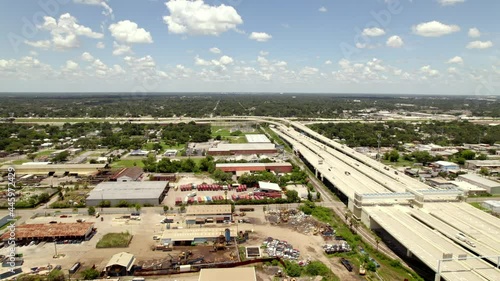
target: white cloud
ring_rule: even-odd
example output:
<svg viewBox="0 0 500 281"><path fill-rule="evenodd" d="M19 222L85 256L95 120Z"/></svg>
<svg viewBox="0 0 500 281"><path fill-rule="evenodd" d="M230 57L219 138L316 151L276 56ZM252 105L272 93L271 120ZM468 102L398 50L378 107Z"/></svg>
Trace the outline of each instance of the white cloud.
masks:
<svg viewBox="0 0 500 281"><path fill-rule="evenodd" d="M470 28L468 32L468 36L472 38L476 38L481 36L481 34L478 28L472 27L474 28Z"/></svg>
<svg viewBox="0 0 500 281"><path fill-rule="evenodd" d="M153 43L153 40L149 32L142 28L138 28L138 25L134 22L127 20L122 21L117 22L119 23L114 23L109 26L109 30L114 38L118 41L124 43Z"/></svg>
<svg viewBox="0 0 500 281"><path fill-rule="evenodd" d="M434 69L432 69L430 65L427 65L420 68L420 73L421 73L427 76L431 77L435 77L439 76L439 71Z"/></svg>
<svg viewBox="0 0 500 281"><path fill-rule="evenodd" d="M255 40L259 42L265 42L272 38L272 36L266 33L262 32L252 32L249 37L249 39Z"/></svg>
<svg viewBox="0 0 500 281"><path fill-rule="evenodd" d="M74 0L75 3L83 4L88 5L92 5L99 6L103 7L104 11L103 12L104 15L109 16L109 15L113 17L113 11L111 7L107 4L105 0Z"/></svg>
<svg viewBox="0 0 500 281"><path fill-rule="evenodd" d="M131 54L133 53L131 47L128 45L123 45L116 43L118 42L113 42L113 50L112 54L116 56L119 56L127 54Z"/></svg>
<svg viewBox="0 0 500 281"><path fill-rule="evenodd" d="M104 49L105 48L105 44L103 42L99 42L96 44L96 48L100 49Z"/></svg>
<svg viewBox="0 0 500 281"><path fill-rule="evenodd" d="M60 16L58 21L54 18L47 16L44 17L44 23L40 26L38 28L50 31L52 38L52 42L54 47L58 49L63 49L74 48L79 47L79 42L78 37L83 36L96 39L103 38L103 34L92 31L90 28L78 24L77 19L69 14L70 13L65 13Z"/></svg>
<svg viewBox="0 0 500 281"><path fill-rule="evenodd" d="M262 49L259 53L260 56L265 56L269 55L269 52L265 51L262 51Z"/></svg>
<svg viewBox="0 0 500 281"><path fill-rule="evenodd" d="M212 6L205 4L203 0L194 1L180 0L171 0L165 3L170 13L170 15L163 17L163 22L167 24L169 33L179 34L200 35L210 35L217 36L232 29L236 30L237 25L244 23L241 17L233 7L222 4L218 6Z"/></svg>
<svg viewBox="0 0 500 281"><path fill-rule="evenodd" d="M403 46L404 44L404 43L400 36L394 35L390 37L389 37L387 41L386 40L386 45L389 47L395 48L399 48Z"/></svg>
<svg viewBox="0 0 500 281"><path fill-rule="evenodd" d="M372 27L374 28L366 28L362 31L362 35L372 37L381 36L385 34L385 31L383 29L376 27Z"/></svg>
<svg viewBox="0 0 500 281"><path fill-rule="evenodd" d="M436 0L443 6L449 6L454 5L458 3L462 3L466 1L464 0Z"/></svg>
<svg viewBox="0 0 500 281"><path fill-rule="evenodd" d="M219 48L215 47L211 48L210 47L209 51L215 54L220 54L221 52L221 50Z"/></svg>
<svg viewBox="0 0 500 281"><path fill-rule="evenodd" d="M333 64L332 63L332 61L330 60L326 60L324 63L324 64L329 65Z"/></svg>
<svg viewBox="0 0 500 281"><path fill-rule="evenodd" d="M67 60L69 61L66 61L66 66L65 64L64 69L70 71L78 69L79 66L78 63L75 62L71 60Z"/></svg>
<svg viewBox="0 0 500 281"><path fill-rule="evenodd" d="M278 67L283 67L287 66L287 62L285 61L279 61L274 64L274 65Z"/></svg>
<svg viewBox="0 0 500 281"><path fill-rule="evenodd" d="M28 45L33 47L42 49L46 50L50 48L51 47L51 43L49 40L31 41L25 40L24 43Z"/></svg>
<svg viewBox="0 0 500 281"><path fill-rule="evenodd" d="M32 51L29 52L31 56L38 56L38 53L37 52L32 50Z"/></svg>
<svg viewBox="0 0 500 281"><path fill-rule="evenodd" d="M90 53L86 52L85 52L81 55L81 59L85 61L90 62L94 60L94 58Z"/></svg>
<svg viewBox="0 0 500 281"><path fill-rule="evenodd" d="M413 33L414 33L421 36L428 37L438 37L456 32L460 31L460 27L456 25L447 25L437 21L433 21L429 22L421 23L412 27Z"/></svg>
<svg viewBox="0 0 500 281"><path fill-rule="evenodd" d="M493 43L490 41L472 41L474 42L469 42L466 47L468 49L485 49L489 48L493 46Z"/></svg>
<svg viewBox="0 0 500 281"><path fill-rule="evenodd" d="M223 56L219 59L219 62L224 65L232 64L234 60L230 57L225 55Z"/></svg>
<svg viewBox="0 0 500 281"><path fill-rule="evenodd" d="M463 60L460 56L456 56L452 58L447 61L448 64L463 64Z"/></svg>
<svg viewBox="0 0 500 281"><path fill-rule="evenodd" d="M321 12L327 12L328 11L326 7L323 6L319 8L318 11Z"/></svg>
<svg viewBox="0 0 500 281"><path fill-rule="evenodd" d="M306 66L299 72L299 75L302 75L309 76L317 74L319 71L319 69L317 68Z"/></svg>
<svg viewBox="0 0 500 281"><path fill-rule="evenodd" d="M261 66L265 66L268 65L269 62L268 61L265 57L259 56L257 57L257 61Z"/></svg>
<svg viewBox="0 0 500 281"><path fill-rule="evenodd" d="M447 70L448 73L451 74L458 74L458 72L457 68L453 67L449 67Z"/></svg>

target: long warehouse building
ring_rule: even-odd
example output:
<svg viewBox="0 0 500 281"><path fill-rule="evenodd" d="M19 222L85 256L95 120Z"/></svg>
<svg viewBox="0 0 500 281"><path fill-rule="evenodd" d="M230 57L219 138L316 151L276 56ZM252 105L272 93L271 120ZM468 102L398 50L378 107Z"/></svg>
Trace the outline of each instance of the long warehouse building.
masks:
<svg viewBox="0 0 500 281"><path fill-rule="evenodd" d="M169 188L169 182L165 181L145 181L143 182L103 182L97 185L90 193L86 200L86 206L98 206L103 201L109 201L112 207L118 205L122 200L132 204L149 205L160 205L162 202Z"/></svg>

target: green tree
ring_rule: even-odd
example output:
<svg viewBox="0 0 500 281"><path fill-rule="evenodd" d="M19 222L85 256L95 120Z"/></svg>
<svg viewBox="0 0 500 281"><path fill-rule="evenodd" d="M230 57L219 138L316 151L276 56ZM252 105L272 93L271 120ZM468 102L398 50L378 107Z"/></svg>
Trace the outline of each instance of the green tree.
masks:
<svg viewBox="0 0 500 281"><path fill-rule="evenodd" d="M67 159L69 156L70 155L68 151L64 151L60 153L55 156L52 160L55 162L62 162L67 161Z"/></svg>
<svg viewBox="0 0 500 281"><path fill-rule="evenodd" d="M99 203L99 207L109 207L111 206L111 202L108 200L104 200Z"/></svg>
<svg viewBox="0 0 500 281"><path fill-rule="evenodd" d="M213 173L213 177L216 181L223 182L228 181L232 179L232 174L230 173L226 173L219 169L216 169Z"/></svg>
<svg viewBox="0 0 500 281"><path fill-rule="evenodd" d="M490 175L490 171L485 167L481 167L480 171L479 172L481 175L488 176Z"/></svg>
<svg viewBox="0 0 500 281"><path fill-rule="evenodd" d="M376 266L374 262L373 261L369 261L366 266L366 269L370 271L375 272L377 267Z"/></svg>
<svg viewBox="0 0 500 281"><path fill-rule="evenodd" d="M473 160L475 157L476 153L474 151L468 150L463 150L461 153L461 155L464 159L469 160Z"/></svg>
<svg viewBox="0 0 500 281"><path fill-rule="evenodd" d="M40 203L45 203L49 201L50 199L50 195L48 193L44 192L42 193L38 196L38 199Z"/></svg>
<svg viewBox="0 0 500 281"><path fill-rule="evenodd" d="M96 279L99 275L99 271L96 271L98 270L92 268L88 268L80 272L80 274L84 280L91 280Z"/></svg>
<svg viewBox="0 0 500 281"><path fill-rule="evenodd" d="M116 206L117 207L130 207L130 203L128 201L124 200L120 200Z"/></svg>
<svg viewBox="0 0 500 281"><path fill-rule="evenodd" d="M425 164L428 163L432 161L432 156L428 153L430 152L424 151L416 151L412 153L412 156L415 158L416 162Z"/></svg>
<svg viewBox="0 0 500 281"><path fill-rule="evenodd" d="M285 194L287 198L288 202L292 203L296 202L300 202L300 199L298 195L298 192L294 190L287 190Z"/></svg>
<svg viewBox="0 0 500 281"><path fill-rule="evenodd" d="M476 157L476 160L487 160L487 155L482 153Z"/></svg>
<svg viewBox="0 0 500 281"><path fill-rule="evenodd" d="M137 213L138 212L141 210L141 205L137 203L134 205L134 207Z"/></svg>
<svg viewBox="0 0 500 281"><path fill-rule="evenodd" d="M95 207L91 206L89 206L88 209L88 215L90 216L94 216L96 212L96 211Z"/></svg>
<svg viewBox="0 0 500 281"><path fill-rule="evenodd" d="M55 269L49 273L47 277L47 281L65 281L66 279L63 272L61 270Z"/></svg>
<svg viewBox="0 0 500 281"><path fill-rule="evenodd" d="M305 271L308 275L315 276L327 276L330 272L330 270L326 265L319 261L312 261L305 267Z"/></svg>
<svg viewBox="0 0 500 281"><path fill-rule="evenodd" d="M394 149L394 150L391 151L388 156L388 160L391 162L398 162L400 156L398 151Z"/></svg>

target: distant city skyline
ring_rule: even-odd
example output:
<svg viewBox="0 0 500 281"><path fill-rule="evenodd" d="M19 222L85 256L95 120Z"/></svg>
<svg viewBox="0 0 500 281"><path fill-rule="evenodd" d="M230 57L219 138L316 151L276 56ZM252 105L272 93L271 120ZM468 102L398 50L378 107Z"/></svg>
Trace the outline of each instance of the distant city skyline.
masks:
<svg viewBox="0 0 500 281"><path fill-rule="evenodd" d="M366 93L445 95L500 95L500 2L484 0L340 0L336 1L326 0L168 0L131 1L103 0L38 0L29 5L24 1L5 1L1 2L0 71L1 92L207 92Z"/></svg>

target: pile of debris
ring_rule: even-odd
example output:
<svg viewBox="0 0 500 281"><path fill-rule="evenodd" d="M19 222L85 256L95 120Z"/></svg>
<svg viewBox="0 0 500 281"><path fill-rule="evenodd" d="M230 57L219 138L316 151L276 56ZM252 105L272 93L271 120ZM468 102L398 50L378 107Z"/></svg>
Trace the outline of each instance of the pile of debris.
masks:
<svg viewBox="0 0 500 281"><path fill-rule="evenodd" d="M297 260L300 256L300 251L296 249L292 248L294 247L286 241L281 241L277 239L271 238L273 237L269 237L263 241L263 246L267 248L266 249L267 254L271 257L278 257L291 260Z"/></svg>
<svg viewBox="0 0 500 281"><path fill-rule="evenodd" d="M335 244L327 244L323 245L323 248L326 254L331 254L341 252L350 252L352 249L350 245L345 241L340 241L339 243Z"/></svg>

